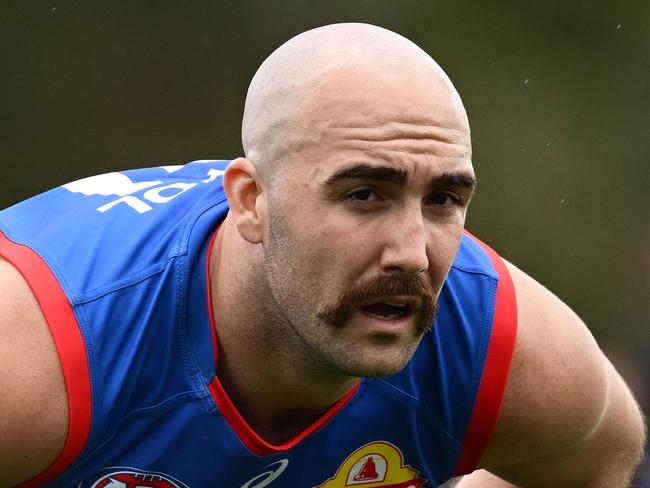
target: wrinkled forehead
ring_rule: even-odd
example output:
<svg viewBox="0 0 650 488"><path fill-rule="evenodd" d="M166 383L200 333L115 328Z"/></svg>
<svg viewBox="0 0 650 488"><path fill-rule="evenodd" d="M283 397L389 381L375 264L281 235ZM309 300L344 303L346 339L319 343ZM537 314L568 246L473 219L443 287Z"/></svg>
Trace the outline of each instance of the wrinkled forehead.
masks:
<svg viewBox="0 0 650 488"><path fill-rule="evenodd" d="M470 148L470 132L465 110L457 93L447 78L442 76L434 69L418 66L412 68L383 70L371 65L356 63L336 67L305 83L292 111L290 124L294 148L298 149L334 141L338 138L351 137L355 134L364 133L370 138L385 139L396 138L435 139Z"/></svg>
<svg viewBox="0 0 650 488"><path fill-rule="evenodd" d="M295 129L312 130L328 126L351 125L376 126L393 121L417 121L426 120L439 126L469 132L466 115L460 99L453 88L441 77L414 69L409 72L398 72L382 70L361 64L338 67L308 81L302 88L302 95L296 101L292 115L295 120Z"/></svg>

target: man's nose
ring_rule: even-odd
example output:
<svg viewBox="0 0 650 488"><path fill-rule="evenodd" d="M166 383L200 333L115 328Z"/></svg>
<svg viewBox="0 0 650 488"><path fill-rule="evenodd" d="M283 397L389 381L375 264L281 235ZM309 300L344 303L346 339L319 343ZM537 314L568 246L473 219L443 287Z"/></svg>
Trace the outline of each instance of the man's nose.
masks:
<svg viewBox="0 0 650 488"><path fill-rule="evenodd" d="M429 266L427 251L427 235L424 218L419 205L417 210L405 212L395 219L386 230L385 241L380 264L383 271L389 273L397 272L415 274L427 270Z"/></svg>

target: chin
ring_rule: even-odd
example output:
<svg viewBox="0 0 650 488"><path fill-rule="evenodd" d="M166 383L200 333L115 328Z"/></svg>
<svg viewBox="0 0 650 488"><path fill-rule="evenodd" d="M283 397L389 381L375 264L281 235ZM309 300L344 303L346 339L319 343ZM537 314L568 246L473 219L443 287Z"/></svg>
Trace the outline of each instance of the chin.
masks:
<svg viewBox="0 0 650 488"><path fill-rule="evenodd" d="M387 377L397 374L408 365L419 345L422 335L414 335L406 337L402 335L395 335L378 334L369 337L365 335L352 337L331 337L326 340L315 341L312 347L312 351L317 353L321 360L321 365L335 374L351 377Z"/></svg>
<svg viewBox="0 0 650 488"><path fill-rule="evenodd" d="M358 374L352 375L362 378L385 378L390 377L398 373L403 370L406 364L399 367L380 367L368 369L359 370Z"/></svg>
<svg viewBox="0 0 650 488"><path fill-rule="evenodd" d="M406 353L403 350L398 353L391 351L384 351L372 355L372 357L364 358L357 357L352 360L345 361L344 364L339 364L339 369L347 375L359 377L375 377L379 378L392 376L398 373L404 369L412 358L412 352Z"/></svg>
<svg viewBox="0 0 650 488"><path fill-rule="evenodd" d="M388 365L380 365L368 367L361 367L348 372L349 376L354 376L362 378L384 378L392 376L402 371L408 362L398 365L400 366Z"/></svg>

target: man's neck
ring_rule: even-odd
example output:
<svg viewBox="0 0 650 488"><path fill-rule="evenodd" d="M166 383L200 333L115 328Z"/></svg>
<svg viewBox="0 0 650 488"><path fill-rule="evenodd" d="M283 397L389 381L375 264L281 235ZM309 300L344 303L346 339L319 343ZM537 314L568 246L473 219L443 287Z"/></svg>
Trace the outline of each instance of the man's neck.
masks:
<svg viewBox="0 0 650 488"><path fill-rule="evenodd" d="M230 362L219 360L218 378L237 410L259 437L272 444L282 444L297 436L317 421L354 387L356 380L352 380L348 383L339 385L334 389L314 395L314 389L296 388L281 379L271 379L266 375L261 374L252 380L239 376L227 366Z"/></svg>
<svg viewBox="0 0 650 488"><path fill-rule="evenodd" d="M232 222L226 219L221 228L210 257L210 282L215 322L218 338L218 356L217 377L241 415L259 436L271 443L282 443L294 437L315 422L334 404L353 388L358 379L329 371L311 355L300 339L288 332L289 328L279 323L278 314L274 313L272 300L265 299L268 295L264 280L260 279L260 259L259 250L241 238Z"/></svg>

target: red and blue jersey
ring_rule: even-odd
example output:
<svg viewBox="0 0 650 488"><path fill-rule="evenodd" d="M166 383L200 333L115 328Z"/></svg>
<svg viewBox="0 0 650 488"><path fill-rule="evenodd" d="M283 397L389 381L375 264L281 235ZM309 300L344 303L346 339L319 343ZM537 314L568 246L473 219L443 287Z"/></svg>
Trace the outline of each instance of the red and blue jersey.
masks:
<svg viewBox="0 0 650 488"><path fill-rule="evenodd" d="M0 212L0 255L20 271L38 300L55 342L64 373L69 402L70 419L67 440L58 458L46 471L21 487L132 488L136 487L253 488L434 487L456 475L474 470L495 426L506 384L516 333L516 307L513 286L503 262L493 251L466 232L439 299L439 312L432 331L426 334L405 370L389 378L365 378L309 428L284 444L273 445L260 438L244 421L217 378L216 357L218 334L213 324L207 272L209 250L217 229L229 210L220 180L228 161L211 160L105 174L83 179L48 191Z"/></svg>

